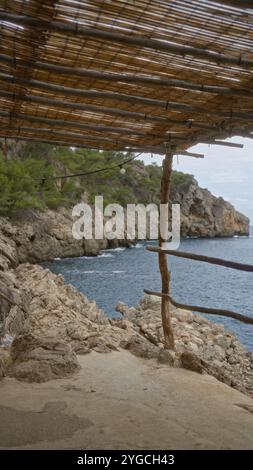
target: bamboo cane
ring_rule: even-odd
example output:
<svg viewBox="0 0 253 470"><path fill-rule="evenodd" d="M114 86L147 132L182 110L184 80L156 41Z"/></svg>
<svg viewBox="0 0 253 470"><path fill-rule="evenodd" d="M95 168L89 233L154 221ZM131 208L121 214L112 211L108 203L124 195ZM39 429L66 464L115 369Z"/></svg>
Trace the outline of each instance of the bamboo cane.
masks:
<svg viewBox="0 0 253 470"><path fill-rule="evenodd" d="M150 39L140 35L134 34L130 35L109 31L102 30L94 28L86 28L77 23L71 23L56 21L47 22L35 17L15 14L0 10L0 19L15 24L23 26L28 26L61 33L93 38L99 39L104 41L120 43L129 46L137 46L157 51L163 51L184 57L187 55L201 59L212 63L230 65L252 69L253 67L253 60L244 58L239 55L235 56L228 55L211 50L207 50L186 45L177 44L172 42L155 39Z"/></svg>
<svg viewBox="0 0 253 470"><path fill-rule="evenodd" d="M223 6L226 5L243 9L253 9L253 7L252 0L210 0L211 2L218 3L222 4Z"/></svg>
<svg viewBox="0 0 253 470"><path fill-rule="evenodd" d="M160 122L166 124L173 124L189 128L196 128L215 131L219 130L218 126L214 126L187 120L182 121L161 116L158 116L147 113L143 113L123 110L115 107L116 108L74 102L31 95L19 95L9 92L1 90L0 92L0 96L15 100L16 101L36 103L55 106L53 108L74 109L94 112L97 113L103 113L140 120L144 120L146 122Z"/></svg>
<svg viewBox="0 0 253 470"><path fill-rule="evenodd" d="M0 80L8 83L17 84L28 86L35 88L46 90L67 95L92 98L100 98L126 102L129 103L140 104L162 108L166 110L174 109L180 111L184 111L205 116L211 115L212 116L223 117L229 119L237 118L248 121L252 121L253 117L253 111L247 112L238 111L224 112L224 111L198 107L185 103L177 102L161 99L155 99L142 96L128 94L116 92L94 90L90 90L82 88L73 88L37 80L29 79L25 79L11 75L0 73Z"/></svg>
<svg viewBox="0 0 253 470"><path fill-rule="evenodd" d="M112 82L117 82L143 84L161 87L169 87L195 91L199 91L204 93L217 94L222 96L226 95L237 96L241 96L253 98L253 93L251 89L246 89L226 87L227 86L201 84L190 81L172 78L150 77L146 76L132 75L128 73L119 73L115 72L111 73L77 67L64 66L52 63L37 61L36 62L22 59L4 54L0 54L0 62L11 64L14 68L18 65L31 69L35 68L43 71L47 71L68 76L93 78L97 80L104 80Z"/></svg>

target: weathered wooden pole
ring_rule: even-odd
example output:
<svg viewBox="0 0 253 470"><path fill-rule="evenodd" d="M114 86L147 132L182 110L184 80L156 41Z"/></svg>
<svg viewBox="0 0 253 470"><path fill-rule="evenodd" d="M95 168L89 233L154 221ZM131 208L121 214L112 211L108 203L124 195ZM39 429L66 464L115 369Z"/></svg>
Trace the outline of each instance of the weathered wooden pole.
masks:
<svg viewBox="0 0 253 470"><path fill-rule="evenodd" d="M163 170L161 182L160 199L160 204L168 204L170 197L170 189L171 183L172 169L173 153L171 148L169 149L166 148L166 152L165 157L163 163ZM175 349L174 337L173 332L171 320L170 302L167 296L163 296L161 300L161 312L165 343L164 344L165 349ZM158 252L159 262L159 267L161 275L162 285L162 293L169 295L170 293L170 273L168 268L167 259L167 255L162 252ZM161 227L160 225L159 246L162 247L163 243L167 241L162 238Z"/></svg>

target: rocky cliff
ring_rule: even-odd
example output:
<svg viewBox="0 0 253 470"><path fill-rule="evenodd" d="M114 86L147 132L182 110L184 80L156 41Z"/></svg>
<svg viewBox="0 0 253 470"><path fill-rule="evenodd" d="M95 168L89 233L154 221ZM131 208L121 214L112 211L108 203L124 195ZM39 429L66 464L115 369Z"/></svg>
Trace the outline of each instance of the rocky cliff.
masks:
<svg viewBox="0 0 253 470"><path fill-rule="evenodd" d="M26 262L35 263L59 257L71 257L87 255L94 256L98 254L100 250L113 247L130 245L129 240L75 240L72 235L72 229L73 219L71 215L71 209L61 208L56 211L49 210L42 212L31 210L22 210L16 218L9 219L0 217L0 267L5 268L12 264L16 265ZM179 203L181 207L181 237L191 236L198 237L224 237L249 234L249 219L238 211L228 202L214 196L206 189L201 189L195 179L189 175L182 183L172 185L171 199L175 203ZM4 245L5 257L2 256Z"/></svg>
<svg viewBox="0 0 253 470"><path fill-rule="evenodd" d="M249 219L244 215L237 211L231 204L220 197L215 197L209 190L201 188L193 177L188 179L185 183L173 186L171 196L174 203L179 203L181 208L181 232L182 236L207 237L228 237L236 235L249 235Z"/></svg>
<svg viewBox="0 0 253 470"><path fill-rule="evenodd" d="M222 328L201 317L179 310L173 309L173 323L175 331L177 350L175 354L164 350L159 302L153 299L146 299L134 310L121 305L119 309L124 316L123 320L110 320L97 307L95 302L89 300L72 287L65 284L62 276L57 276L35 264L28 264L59 257L93 255L99 254L99 250L117 246L117 242L105 240L96 241L74 240L71 231L73 221L68 209L44 212L24 211L15 221L0 217L0 377L8 374L27 381L43 381L66 376L75 372L79 367L76 354L86 354L92 350L103 352L125 348L136 354L178 367L184 367L200 372L212 374L220 380L252 395L252 381L253 359L236 340L233 335L224 332ZM184 188L177 186L173 188L173 201L181 203L182 213L182 231L184 235L205 236L223 236L248 234L249 219L235 211L233 207L220 198L215 198L209 191L199 188L195 180L191 179Z"/></svg>
<svg viewBox="0 0 253 470"><path fill-rule="evenodd" d="M3 342L10 342L4 347L0 347L0 376L9 375L25 381L40 382L73 374L79 367L77 355L86 354L94 350L101 353L108 353L113 350L126 349L135 355L149 359L154 359L161 363L170 366L187 368L199 373L211 374L221 381L252 396L253 362L252 354L246 352L233 335L225 331L223 326L186 311L172 308L172 321L176 342L176 352L166 351L163 347L163 335L160 311L160 300L155 297L146 296L135 308L129 308L123 304L118 304L118 311L122 312L123 319L110 319L97 307L95 302L89 300L73 287L65 284L63 276L54 274L38 265L23 264L12 270L0 274L1 306L6 313L2 326Z"/></svg>
<svg viewBox="0 0 253 470"><path fill-rule="evenodd" d="M224 331L223 327L191 313L180 310L173 309L173 322L177 349L175 354L163 349L163 338L160 311L160 304L157 299L147 298L135 308L128 308L122 304L118 308L125 317L121 320L111 320L97 307L95 302L89 300L72 286L66 285L62 276L57 276L35 264L23 263L28 260L33 262L53 255L80 255L88 251L87 246L79 242L74 246L70 234L70 219L62 213L57 216L53 213L45 213L43 218L18 222L14 225L5 219L1 219L0 244L0 376L10 375L26 381L41 381L68 376L78 370L79 366L76 354L85 354L93 350L103 353L124 348L137 355L158 360L171 366L188 368L200 373L210 373L220 380L247 393L252 395L253 358L239 343L233 335ZM89 250L96 249L89 254L95 254L99 246L90 246ZM100 248L107 247L107 241ZM52 222L47 225L48 219Z"/></svg>
<svg viewBox="0 0 253 470"><path fill-rule="evenodd" d="M23 211L14 219L0 218L0 268L5 269L12 265L17 265L24 262L37 263L59 257L64 258L66 257L95 256L99 254L100 250L108 248L115 248L120 245L123 246L129 246L132 244L127 240L77 240L72 237L72 229L73 219L71 215L71 211L63 208L56 211L48 210L44 212L40 212L28 210Z"/></svg>

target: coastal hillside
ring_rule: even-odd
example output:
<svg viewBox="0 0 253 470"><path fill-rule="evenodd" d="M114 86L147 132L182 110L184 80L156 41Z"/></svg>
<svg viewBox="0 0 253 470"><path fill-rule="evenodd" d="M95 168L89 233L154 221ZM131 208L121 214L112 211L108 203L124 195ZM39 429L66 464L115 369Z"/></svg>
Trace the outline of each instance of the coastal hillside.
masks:
<svg viewBox="0 0 253 470"><path fill-rule="evenodd" d="M156 164L146 165L141 161L136 160L126 163L134 155L115 152L106 152L56 147L50 145L19 142L8 140L0 156L0 215L10 217L15 220L25 218L26 208L38 211L58 210L69 209L82 199L92 204L96 195L104 195L104 205L111 203L118 203L124 206L129 203L141 203L146 205L150 203L159 204L159 194L162 168ZM207 189L200 188L197 182L192 175L174 171L172 179L171 192L171 201L181 205L181 236L213 237L220 236L247 235L249 232L249 219L238 211L229 203L212 195ZM122 172L117 165L121 163L126 172ZM65 176L74 174L78 175L70 179ZM49 219L47 226L51 223Z"/></svg>
<svg viewBox="0 0 253 470"><path fill-rule="evenodd" d="M117 309L122 318L110 318L91 300L80 292L73 286L66 284L63 276L54 274L36 263L58 257L69 257L99 254L100 250L113 247L130 241L88 240L74 240L71 230L72 224L71 210L74 203L83 199L93 204L95 194L104 194L105 203L114 201L122 204L159 202L159 192L161 168L155 165L146 166L141 162L127 163L125 175L116 168L86 178L54 179L57 175L79 173L114 165L123 155L55 149L52 154L29 153L26 146L24 155L1 155L0 189L0 358L1 408L14 413L0 424L0 438L3 445L10 447L37 444L37 430L27 426L35 437L27 436L23 424L23 416L17 406L21 396L23 401L38 396L42 407L39 415L50 424L43 426L42 442L51 437L52 415L56 423L66 399L78 404L78 396L82 397L82 403L76 413L82 417L71 421L74 431L96 422L96 415L82 416L84 396L90 411L94 395L98 401L93 405L101 416L99 405L106 403L112 417L114 410L127 417L131 430L146 416L146 410L152 409L154 414L145 418L161 427L166 409L175 409L175 397L186 406L189 419L186 426L184 410L174 416L177 423L177 443L181 442L186 430L192 438L189 443L194 448L220 447L220 441L217 437L221 416L227 425L223 430L222 444L252 447L252 440L241 437L241 422L248 429L252 427L249 416L252 412L252 388L253 356L224 327L198 315L171 306L173 328L175 335L175 352L164 349L160 299L147 296L133 308L118 302ZM200 187L192 176L174 171L171 192L172 201L181 204L183 234L204 237L239 235L248 233L249 220L228 203ZM162 409L157 401L157 391L170 390ZM115 394L122 398L125 389L132 391L123 403ZM107 438L103 426L98 423L98 435ZM33 407L28 408L28 418L33 424ZM16 423L13 430L6 434L8 423ZM141 444L141 448L152 446L147 440ZM203 419L208 423L203 434ZM63 446L70 446L69 442L61 440ZM130 441L123 445L133 447ZM125 386L131 382L135 388ZM100 446L106 445L102 438ZM63 429L60 421L57 428ZM55 446L55 435L51 438Z"/></svg>

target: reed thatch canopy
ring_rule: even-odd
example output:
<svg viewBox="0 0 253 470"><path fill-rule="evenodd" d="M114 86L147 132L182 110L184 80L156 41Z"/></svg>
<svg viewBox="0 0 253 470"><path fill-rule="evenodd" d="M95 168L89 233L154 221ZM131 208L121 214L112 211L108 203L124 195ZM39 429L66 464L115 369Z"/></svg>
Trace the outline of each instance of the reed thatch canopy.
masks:
<svg viewBox="0 0 253 470"><path fill-rule="evenodd" d="M250 136L253 131L253 2L239 0L27 0L0 0L0 137L10 137L95 148L119 150L131 149L163 153L166 142L180 152L198 142L211 142L235 135Z"/></svg>

